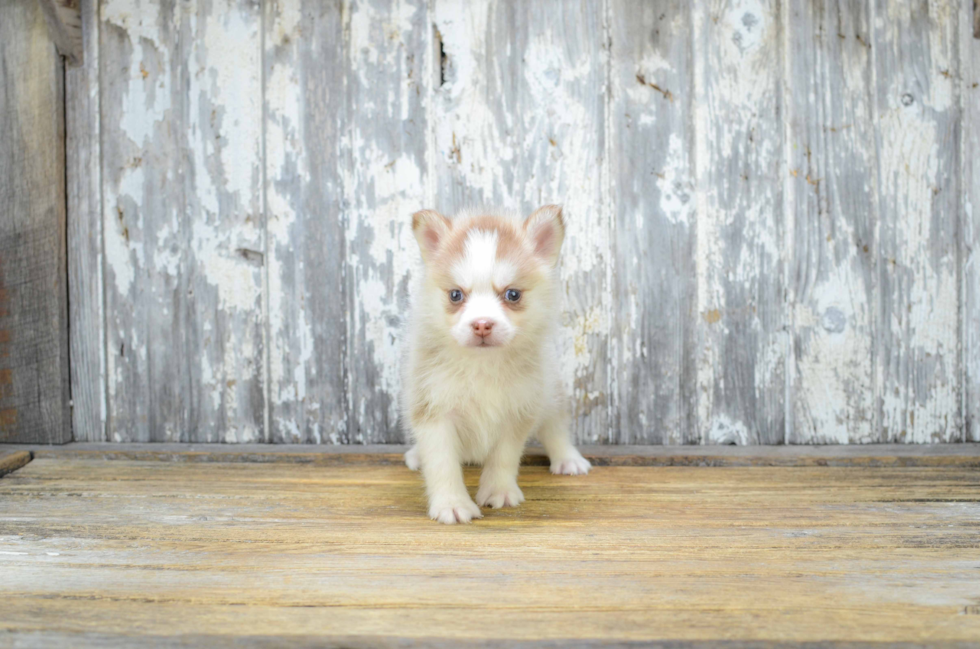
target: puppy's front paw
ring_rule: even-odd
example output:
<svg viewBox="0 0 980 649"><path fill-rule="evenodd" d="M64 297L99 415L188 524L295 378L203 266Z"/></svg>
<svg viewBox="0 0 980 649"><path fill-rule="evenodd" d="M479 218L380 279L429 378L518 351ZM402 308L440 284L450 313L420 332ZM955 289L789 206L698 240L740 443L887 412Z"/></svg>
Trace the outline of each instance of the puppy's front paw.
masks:
<svg viewBox="0 0 980 649"><path fill-rule="evenodd" d="M495 509L505 507L516 507L525 500L524 495L515 482L511 484L504 486L491 485L481 486L477 494L477 503L481 506L487 506Z"/></svg>
<svg viewBox="0 0 980 649"><path fill-rule="evenodd" d="M420 461L418 447L413 445L404 455L405 464L410 470L415 471L419 470L420 466Z"/></svg>
<svg viewBox="0 0 980 649"><path fill-rule="evenodd" d="M429 509L429 517L444 524L467 523L474 519L478 519L483 517L479 508L467 495L458 497L441 497L433 499Z"/></svg>
<svg viewBox="0 0 980 649"><path fill-rule="evenodd" d="M584 475L588 473L591 467L590 462L583 457L576 449L572 449L572 453L567 454L561 458L553 458L551 461L550 471L554 474L559 475Z"/></svg>

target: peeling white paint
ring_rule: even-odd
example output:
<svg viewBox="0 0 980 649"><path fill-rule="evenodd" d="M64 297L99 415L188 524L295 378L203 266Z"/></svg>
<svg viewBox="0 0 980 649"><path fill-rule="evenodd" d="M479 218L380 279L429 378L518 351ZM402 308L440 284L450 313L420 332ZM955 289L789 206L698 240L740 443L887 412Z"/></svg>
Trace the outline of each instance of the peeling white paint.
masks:
<svg viewBox="0 0 980 649"><path fill-rule="evenodd" d="M159 3L151 1L143 2L139 0L107 0L101 4L100 14L103 22L121 28L128 37L134 54L134 59L126 70L129 80L127 101L134 106L139 106L140 110L122 111L120 125L123 131L132 142L141 147L147 145L159 123L163 122L171 108L170 76L156 74L156 70L147 69L143 61L165 60L171 54L159 38Z"/></svg>
<svg viewBox="0 0 980 649"><path fill-rule="evenodd" d="M502 4L485 1L344 3L336 35L341 47L292 0L264 6L222 0L208 9L182 3L165 19L154 2L105 0L100 16L132 58L115 73L120 106L108 106L105 136L120 146L105 163L103 231L111 346L106 368L111 421L152 391L153 407L176 412L184 406L159 403L160 388L139 384L161 353L160 329L119 307L128 304L189 330L185 362L200 388L199 436L230 442L268 439L248 400L265 373L270 427L286 442L356 442L395 438L402 318L417 251L409 226L410 213L427 206L448 212L479 203L527 211L549 201L564 202L568 223L561 269L561 362L579 436L588 441L628 439L631 431L609 431L626 366L664 361L637 328L650 327L651 287L631 276L616 289L613 183L631 183L644 197L626 220L647 237L658 227L690 228L696 238L696 313L678 315L697 321L697 430L683 436L709 443L755 443L774 430L785 406L809 441L878 441L851 386L883 382L880 406L893 439L930 442L957 425L960 361L956 254L936 248L956 231L933 226L936 189L949 190L948 123L960 97L953 3L933 0L915 74L878 79L879 145L854 152L861 165L882 167L865 189L895 199L881 204L884 235L899 243L882 272L893 281L886 318L876 331L859 253L839 253L839 242L858 239L833 195L822 194L823 206L835 212L834 240L818 251L797 287L784 280L793 242L808 233L779 212L816 191L819 178L786 180L805 153L783 149L780 89L790 66L783 60L788 7L764 0L696 3L691 26L680 11L660 28L692 35L691 64L672 60L653 47L624 45L622 58L610 58L607 2L542 9L535 3ZM657 144L663 169L636 169L637 178L608 177L619 124L608 115L621 97L652 108L633 116L634 137L655 131L685 91L660 82L685 72L694 66L694 156L681 126ZM328 231L322 220L334 219L347 256L322 283L307 273L317 262L301 244ZM879 69L911 29L908 7L888 2L874 29ZM863 96L872 55L857 47L840 71L855 113L872 113ZM311 151L315 113L325 107L338 130L334 151ZM337 352L343 407L330 400L322 355ZM798 345L803 353L792 365L795 403L781 403L786 355ZM310 304L326 296L342 304L337 322L326 323ZM874 335L887 332L895 353L873 369ZM175 439L187 432L176 418L153 433ZM310 61L344 68L336 77L301 68ZM750 362L752 380L731 380L734 365ZM644 426L665 414L641 408L636 419ZM973 197L964 186L964 219L974 218ZM446 54L445 71L432 38L434 23ZM680 360L658 379L676 383ZM825 100L820 87L806 91L811 105ZM122 441L133 432L113 429L111 438ZM630 249L635 267L650 261ZM795 182L790 199L779 193Z"/></svg>
<svg viewBox="0 0 980 649"><path fill-rule="evenodd" d="M923 443L946 439L957 422L958 324L958 303L956 257L952 248L937 259L937 245L953 240L953 223L945 233L932 231L932 205L939 185L946 185L945 170L939 167L944 148L937 130L937 121L930 109L907 97L900 80L896 80L889 97L893 100L880 116L881 191L887 205L894 205L893 244L887 249L893 257L881 260L893 288L885 298L891 302L889 320L878 325L888 332L891 340L902 342L891 358L881 359L889 365L880 370L882 410L882 424L891 440Z"/></svg>
<svg viewBox="0 0 980 649"><path fill-rule="evenodd" d="M691 172L688 163L688 157L685 146L678 135L670 134L666 163L663 171L657 178L656 184L660 192L660 209L670 223L679 224L687 224L693 221L694 215L694 202L693 197L694 189L690 182Z"/></svg>

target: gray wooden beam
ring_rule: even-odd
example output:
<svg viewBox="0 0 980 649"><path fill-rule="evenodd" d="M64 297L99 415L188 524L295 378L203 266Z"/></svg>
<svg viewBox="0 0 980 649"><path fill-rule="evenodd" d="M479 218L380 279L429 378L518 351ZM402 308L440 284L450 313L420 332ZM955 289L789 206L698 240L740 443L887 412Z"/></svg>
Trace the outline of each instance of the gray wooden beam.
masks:
<svg viewBox="0 0 980 649"><path fill-rule="evenodd" d="M106 439L105 420L106 411L105 378L105 327L104 316L100 145L98 8L96 0L82 0L85 54L82 65L66 69L65 76L67 213L68 223L68 265L70 340L73 439L77 441L101 441Z"/></svg>
<svg viewBox="0 0 980 649"><path fill-rule="evenodd" d="M63 65L49 39L40 7L32 0L13 0L0 4L0 442L62 443L70 440L66 247Z"/></svg>

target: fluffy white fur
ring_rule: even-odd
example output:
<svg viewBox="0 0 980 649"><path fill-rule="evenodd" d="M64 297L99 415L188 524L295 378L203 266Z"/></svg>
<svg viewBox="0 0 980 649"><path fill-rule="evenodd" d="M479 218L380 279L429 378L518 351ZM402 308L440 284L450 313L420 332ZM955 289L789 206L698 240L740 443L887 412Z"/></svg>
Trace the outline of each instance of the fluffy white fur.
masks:
<svg viewBox="0 0 980 649"><path fill-rule="evenodd" d="M591 466L570 442L565 401L561 393L555 341L557 276L555 268L564 233L561 207L545 206L524 220L506 215L459 214L452 221L430 210L413 215L413 229L422 251L423 272L414 292L403 384L402 419L414 444L405 457L407 465L424 473L431 519L450 524L483 517L479 506L502 507L519 505L525 499L517 483L519 463L528 437L536 434L549 456L553 474L586 474ZM483 468L475 503L464 486L461 464L483 464ZM507 299L509 289L521 291L518 302ZM465 297L455 304L450 297L458 289Z"/></svg>

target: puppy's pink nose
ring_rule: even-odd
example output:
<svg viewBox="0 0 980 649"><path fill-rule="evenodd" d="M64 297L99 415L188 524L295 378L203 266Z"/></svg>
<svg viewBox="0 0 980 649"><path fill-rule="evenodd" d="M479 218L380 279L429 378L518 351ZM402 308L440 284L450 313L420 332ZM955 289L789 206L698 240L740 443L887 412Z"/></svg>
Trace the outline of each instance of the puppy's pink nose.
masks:
<svg viewBox="0 0 980 649"><path fill-rule="evenodd" d="M483 319L478 319L471 324L475 334L482 337L486 337L490 334L494 324L493 320Z"/></svg>

